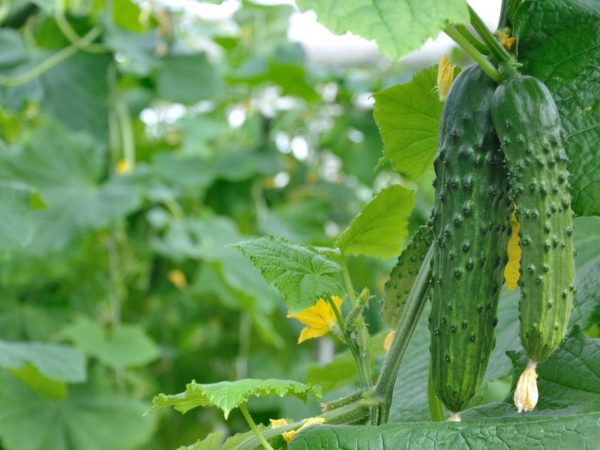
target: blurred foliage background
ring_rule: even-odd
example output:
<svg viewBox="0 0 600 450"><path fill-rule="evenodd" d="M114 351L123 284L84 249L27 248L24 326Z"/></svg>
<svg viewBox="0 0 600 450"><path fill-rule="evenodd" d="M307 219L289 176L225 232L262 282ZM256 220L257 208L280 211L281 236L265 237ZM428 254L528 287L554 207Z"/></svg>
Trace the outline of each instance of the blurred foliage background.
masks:
<svg viewBox="0 0 600 450"><path fill-rule="evenodd" d="M380 161L382 145L372 116L372 93L411 77L407 69L382 60L367 67L315 67L308 64L302 46L286 38L292 6L241 2L233 17L213 21L166 2L119 0L10 0L0 5L0 198L33 206L37 211L2 235L0 276L0 344L25 344L27 364L16 370L7 350L0 364L0 435L1 449L84 450L173 449L215 430L246 431L246 426L238 411L227 423L214 408L183 416L174 412L142 417L153 394L180 392L191 379L204 383L248 377L279 377L321 383L330 397L355 383L353 363L347 355L331 365L336 343L328 339L296 345L300 324L285 318L287 311L280 297L240 253L227 246L257 235L281 236L298 243L327 247L374 192L393 181L407 184ZM353 258L350 268L357 290L367 287L379 298L392 262ZM256 420L299 416L320 410L318 405L280 399L253 401L249 406ZM419 189L411 229L425 222L432 201L431 176L425 176ZM369 312L372 335L383 329L375 299Z"/></svg>

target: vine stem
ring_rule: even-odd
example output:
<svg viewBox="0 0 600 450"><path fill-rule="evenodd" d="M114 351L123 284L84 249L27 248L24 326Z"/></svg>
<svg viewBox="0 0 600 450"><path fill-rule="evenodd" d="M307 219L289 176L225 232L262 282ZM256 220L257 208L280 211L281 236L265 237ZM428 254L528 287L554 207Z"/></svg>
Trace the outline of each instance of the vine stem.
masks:
<svg viewBox="0 0 600 450"><path fill-rule="evenodd" d="M252 418L247 408L246 404L240 405L240 409L246 421L250 427L253 431L256 437L262 446L266 450L274 450L265 438L258 429L256 424Z"/></svg>
<svg viewBox="0 0 600 450"><path fill-rule="evenodd" d="M435 389L433 384L432 371L432 367L430 362L429 366L428 385L428 405L430 414L432 421L437 422L443 422L445 419L444 409L442 404L439 398L436 394Z"/></svg>
<svg viewBox="0 0 600 450"><path fill-rule="evenodd" d="M455 29L462 35L481 53L485 55L489 55L489 50L487 46L474 36L464 25L460 24L456 24Z"/></svg>
<svg viewBox="0 0 600 450"><path fill-rule="evenodd" d="M470 6L468 6L470 15L471 23L473 27L478 34L488 47L493 55L500 63L505 64L514 65L515 62L512 56L496 38L488 28L484 22Z"/></svg>
<svg viewBox="0 0 600 450"><path fill-rule="evenodd" d="M388 418L395 385L399 368L425 306L431 273L431 262L433 251L433 244L426 255L407 299L404 311L400 318L392 344L384 362L380 375L374 388L374 397L382 400L380 407L379 421L385 423Z"/></svg>
<svg viewBox="0 0 600 450"><path fill-rule="evenodd" d="M28 83L67 59L77 53L79 50L78 46L74 45L70 45L53 54L38 65L34 67L30 70L13 77L0 77L0 85L7 87L16 87ZM87 45L97 38L101 33L100 27L93 27L79 42L80 45Z"/></svg>
<svg viewBox="0 0 600 450"><path fill-rule="evenodd" d="M88 44L82 43L82 39L69 23L64 14L64 1L59 1L54 14L54 18L58 27L66 38L68 39L70 43L77 47L79 50L90 53L105 53L109 49L100 44L86 43Z"/></svg>
<svg viewBox="0 0 600 450"><path fill-rule="evenodd" d="M497 82L501 81L502 77L501 73L493 66L486 56L481 53L472 45L470 41L466 38L453 26L449 26L444 31L447 35L457 43L481 68L491 79Z"/></svg>
<svg viewBox="0 0 600 450"><path fill-rule="evenodd" d="M126 104L121 100L116 100L114 105L115 113L121 133L124 158L131 171L135 166L135 138L131 118Z"/></svg>

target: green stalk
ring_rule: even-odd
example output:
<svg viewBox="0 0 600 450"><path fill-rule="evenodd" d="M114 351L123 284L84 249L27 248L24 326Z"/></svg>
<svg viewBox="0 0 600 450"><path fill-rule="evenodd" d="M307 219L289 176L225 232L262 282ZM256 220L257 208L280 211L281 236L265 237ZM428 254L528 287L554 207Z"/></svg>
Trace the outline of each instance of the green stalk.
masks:
<svg viewBox="0 0 600 450"><path fill-rule="evenodd" d="M329 412L324 413L318 416L325 419L325 424L350 424L359 422L367 417L370 409L378 404L374 399L362 399L352 403ZM264 440L268 440L280 435L285 432L297 429L303 424L303 420L273 429L264 430L261 434ZM240 443L235 450L256 450L261 448L257 440L257 436L250 436Z"/></svg>
<svg viewBox="0 0 600 450"><path fill-rule="evenodd" d="M445 421L445 417L444 410L443 406L439 398L436 393L433 385L431 363L429 364L428 387L428 402L429 410L432 421L437 422L441 422Z"/></svg>
<svg viewBox="0 0 600 450"><path fill-rule="evenodd" d="M128 167L133 170L135 163L135 141L132 123L127 106L122 100L116 100L114 107L117 120L120 128L124 157Z"/></svg>
<svg viewBox="0 0 600 450"><path fill-rule="evenodd" d="M90 53L104 53L108 52L108 48L100 44L90 43L84 43L81 38L69 23L60 7L57 7L54 16L57 26L70 43L75 46L79 50Z"/></svg>
<svg viewBox="0 0 600 450"><path fill-rule="evenodd" d="M339 310L331 298L327 298L326 300L334 313L339 327L348 347L349 348L356 363L361 387L368 387L371 385L370 376L370 371L368 367L365 367L365 361L348 332L347 332L344 321Z"/></svg>
<svg viewBox="0 0 600 450"><path fill-rule="evenodd" d="M502 64L514 65L515 61L511 54L509 53L488 28L483 21L469 5L469 10L471 23L475 30L487 46L494 57Z"/></svg>
<svg viewBox="0 0 600 450"><path fill-rule="evenodd" d="M450 26L443 31L455 41L481 68L491 79L497 82L501 81L502 77L501 73L496 69L486 57L486 56L481 53L460 33L454 27Z"/></svg>
<svg viewBox="0 0 600 450"><path fill-rule="evenodd" d="M374 397L382 400L380 407L380 422L387 422L397 376L399 368L409 343L413 335L426 303L431 274L431 260L433 252L433 246L431 246L423 262L407 299L405 308L398 324L392 344L384 362L381 372L374 389Z"/></svg>
<svg viewBox="0 0 600 450"><path fill-rule="evenodd" d="M64 61L78 52L79 48L73 44L57 52L30 70L13 77L0 77L0 86L9 87L16 87L28 83ZM95 27L87 33L79 42L82 45L87 45L95 40L101 33L100 27Z"/></svg>
<svg viewBox="0 0 600 450"><path fill-rule="evenodd" d="M240 405L240 409L246 421L254 433L256 437L262 446L266 450L274 450L265 438L258 429L249 412L247 408L246 404Z"/></svg>
<svg viewBox="0 0 600 450"><path fill-rule="evenodd" d="M458 24L454 26L458 32L464 37L481 53L485 55L489 55L489 50L487 46L474 36L463 24Z"/></svg>

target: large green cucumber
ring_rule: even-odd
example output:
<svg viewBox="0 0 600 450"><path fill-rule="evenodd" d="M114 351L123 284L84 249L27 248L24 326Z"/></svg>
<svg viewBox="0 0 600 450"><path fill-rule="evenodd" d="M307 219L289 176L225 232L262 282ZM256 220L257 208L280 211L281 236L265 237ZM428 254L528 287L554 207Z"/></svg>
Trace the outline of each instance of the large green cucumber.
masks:
<svg viewBox="0 0 600 450"><path fill-rule="evenodd" d="M393 330L395 330L401 317L412 286L419 272L422 263L428 251L432 241L432 234L431 229L427 226L422 226L415 234L410 242L402 252L390 274L390 278L385 284L383 300L382 313L383 318L387 325Z"/></svg>
<svg viewBox="0 0 600 450"><path fill-rule="evenodd" d="M456 413L464 409L481 384L495 340L496 310L506 258L506 250L512 205L508 195L508 180L500 147L489 115L491 98L497 85L476 66L471 66L460 74L454 82L443 110L440 133L439 152L434 165L436 173L434 184L436 189L435 204L432 213L434 244L431 298L432 308L429 324L431 335L432 380L439 398L451 412Z"/></svg>
<svg viewBox="0 0 600 450"><path fill-rule="evenodd" d="M517 218L522 226L519 234L522 251L519 285L521 289L520 308L520 335L522 343L529 357L536 362L544 359L556 349L566 334L573 298L575 270L572 235L573 231L573 216L569 189L567 164L568 160L562 142L560 120L557 108L550 92L542 82L530 76L508 79L498 87L492 99L491 116L501 142L512 185L511 191L517 207Z"/></svg>

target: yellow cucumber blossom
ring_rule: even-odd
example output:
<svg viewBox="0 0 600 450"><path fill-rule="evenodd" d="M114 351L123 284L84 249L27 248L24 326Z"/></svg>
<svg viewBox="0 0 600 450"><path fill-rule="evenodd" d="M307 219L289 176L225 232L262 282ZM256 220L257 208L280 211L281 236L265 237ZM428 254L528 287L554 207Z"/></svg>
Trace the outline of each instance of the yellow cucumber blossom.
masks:
<svg viewBox="0 0 600 450"><path fill-rule="evenodd" d="M511 291L515 289L520 276L520 271L521 249L519 243L519 236L520 224L517 219L515 213L513 212L511 220L512 229L511 236L508 242L507 250L508 258L508 262L505 268L504 273L505 284L508 290Z"/></svg>
<svg viewBox="0 0 600 450"><path fill-rule="evenodd" d="M185 275L181 270L175 269L176 270L171 270L168 274L168 278L171 283L176 287L180 289L184 288L187 284L187 281Z"/></svg>
<svg viewBox="0 0 600 450"><path fill-rule="evenodd" d="M271 428L273 429L281 427L288 425L288 423L286 419L268 419L270 420Z"/></svg>
<svg viewBox="0 0 600 450"><path fill-rule="evenodd" d="M500 40L501 44L509 51L513 49L515 45L516 41L515 37L511 36L508 34L502 31L497 31L496 34Z"/></svg>
<svg viewBox="0 0 600 450"><path fill-rule="evenodd" d="M443 55L440 59L438 67L437 82L437 90L439 99L442 103L445 101L450 90L454 77L454 72L455 66L451 64L449 59L447 55Z"/></svg>
<svg viewBox="0 0 600 450"><path fill-rule="evenodd" d="M297 343L301 343L309 339L320 337L328 333L337 325L336 316L330 304L324 298L319 298L314 305L297 313L287 315L288 318L293 318L307 326L302 330ZM334 295L331 299L339 312L344 299Z"/></svg>
<svg viewBox="0 0 600 450"><path fill-rule="evenodd" d="M388 353L390 349L395 336L395 331L390 331L387 335L384 341L383 346L386 353Z"/></svg>
<svg viewBox="0 0 600 450"><path fill-rule="evenodd" d="M538 395L537 380L538 376L536 370L537 363L531 359L526 368L520 376L514 394L514 402L518 412L529 412L533 410L538 402L539 394Z"/></svg>
<svg viewBox="0 0 600 450"><path fill-rule="evenodd" d="M126 174L130 172L131 172L132 168L131 164L126 160L122 159L121 158L116 165L115 170L118 174Z"/></svg>
<svg viewBox="0 0 600 450"><path fill-rule="evenodd" d="M282 436L287 443L291 443L289 442L295 437L297 433L310 426L318 424L323 424L326 422L325 418L319 417L310 418L305 420L301 426L297 430L293 430L286 432L282 432Z"/></svg>

